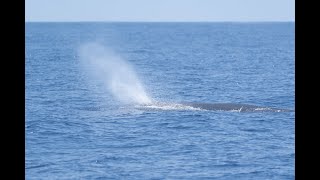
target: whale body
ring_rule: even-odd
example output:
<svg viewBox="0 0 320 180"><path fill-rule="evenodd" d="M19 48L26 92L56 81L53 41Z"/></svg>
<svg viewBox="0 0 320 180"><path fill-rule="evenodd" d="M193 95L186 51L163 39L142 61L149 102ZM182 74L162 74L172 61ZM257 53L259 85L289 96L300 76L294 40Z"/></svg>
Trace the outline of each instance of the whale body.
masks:
<svg viewBox="0 0 320 180"><path fill-rule="evenodd" d="M178 103L158 102L154 102L151 104L146 104L137 106L135 107L139 109L150 110L200 110L217 111L221 111L242 112L294 112L294 110L278 108L269 107L253 105L248 104L228 103L206 103L184 102Z"/></svg>
<svg viewBox="0 0 320 180"><path fill-rule="evenodd" d="M205 110L218 111L229 111L248 112L292 112L295 110L276 108L270 107L266 107L254 105L245 104L229 103L181 103L184 105L191 106L189 107L197 108Z"/></svg>

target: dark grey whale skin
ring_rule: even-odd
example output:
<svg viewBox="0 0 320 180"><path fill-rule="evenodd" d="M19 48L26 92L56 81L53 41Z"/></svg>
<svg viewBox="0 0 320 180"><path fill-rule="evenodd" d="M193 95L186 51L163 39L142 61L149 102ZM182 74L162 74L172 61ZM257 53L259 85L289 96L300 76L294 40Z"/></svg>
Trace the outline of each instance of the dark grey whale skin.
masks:
<svg viewBox="0 0 320 180"><path fill-rule="evenodd" d="M294 110L277 108L267 107L252 105L246 104L228 103L187 103L189 102L181 104L189 106L191 107L198 108L205 110L218 111L230 111L249 112L294 112Z"/></svg>

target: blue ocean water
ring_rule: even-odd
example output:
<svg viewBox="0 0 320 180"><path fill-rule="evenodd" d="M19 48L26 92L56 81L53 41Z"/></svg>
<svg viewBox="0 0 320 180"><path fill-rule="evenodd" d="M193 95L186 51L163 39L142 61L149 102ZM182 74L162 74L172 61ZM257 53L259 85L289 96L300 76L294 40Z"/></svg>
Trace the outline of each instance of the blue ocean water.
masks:
<svg viewBox="0 0 320 180"><path fill-rule="evenodd" d="M26 78L25 167L26 179L294 179L295 165L295 112L272 112L240 113L232 111L209 111L175 107L157 108L137 108L142 89L147 96L158 102L171 102L241 103L280 108L295 109L295 23L26 23L25 78ZM121 59L124 64L104 64L111 59ZM120 81L127 91L119 91L113 85ZM96 44L87 50L86 56L82 56L82 48L88 44ZM138 97L136 101L125 102L132 97ZM143 87L136 89L130 87L137 86L136 82ZM104 52L108 50L113 51L112 55ZM99 72L99 76L93 76L94 72ZM121 68L128 65L130 70ZM129 96L124 101L119 98ZM134 75L138 80L131 80Z"/></svg>

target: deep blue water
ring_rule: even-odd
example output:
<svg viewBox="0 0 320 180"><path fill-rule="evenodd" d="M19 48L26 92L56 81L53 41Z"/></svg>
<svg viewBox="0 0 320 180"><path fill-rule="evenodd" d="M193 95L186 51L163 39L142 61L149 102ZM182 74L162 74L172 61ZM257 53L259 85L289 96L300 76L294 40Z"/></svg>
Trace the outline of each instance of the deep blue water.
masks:
<svg viewBox="0 0 320 180"><path fill-rule="evenodd" d="M295 112L275 112L243 113L227 111L207 111L184 109L148 109L138 108L133 104L125 104L114 97L112 93L98 83L100 79L95 79L84 69L79 56L79 47L87 43L94 42L113 50L120 57L131 64L149 96L158 101L173 102L205 102L209 103L222 102L241 103L291 109L295 108L295 23L26 23L26 65L26 119L25 130L26 136L25 165L26 179L295 179Z"/></svg>

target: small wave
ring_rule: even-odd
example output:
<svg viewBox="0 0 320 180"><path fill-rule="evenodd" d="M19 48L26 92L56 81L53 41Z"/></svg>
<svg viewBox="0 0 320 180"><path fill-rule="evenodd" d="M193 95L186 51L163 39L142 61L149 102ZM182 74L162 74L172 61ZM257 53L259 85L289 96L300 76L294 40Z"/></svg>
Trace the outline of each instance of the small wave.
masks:
<svg viewBox="0 0 320 180"><path fill-rule="evenodd" d="M47 163L49 164L43 164L31 166L27 166L26 169L30 169L39 168L46 167L54 164L50 163Z"/></svg>

